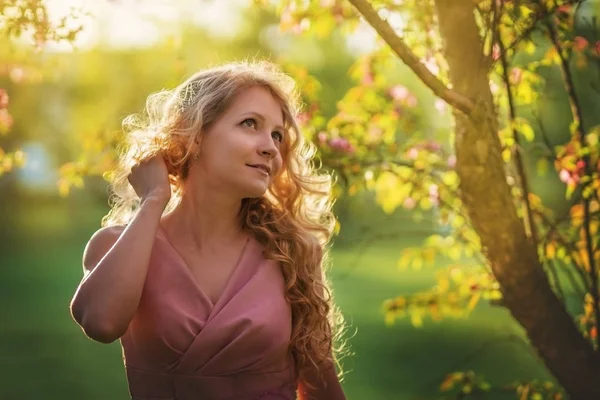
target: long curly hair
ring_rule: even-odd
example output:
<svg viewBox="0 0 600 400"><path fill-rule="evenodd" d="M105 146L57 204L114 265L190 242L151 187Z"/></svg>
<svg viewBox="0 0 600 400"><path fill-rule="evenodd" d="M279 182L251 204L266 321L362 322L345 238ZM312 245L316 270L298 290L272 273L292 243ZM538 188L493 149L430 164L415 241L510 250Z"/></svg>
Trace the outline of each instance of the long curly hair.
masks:
<svg viewBox="0 0 600 400"><path fill-rule="evenodd" d="M265 257L278 261L281 266L285 283L285 296L292 309L292 331L290 350L295 366L296 378L303 380L310 369L337 364L340 377L339 360L342 349L343 318L333 302L331 289L325 273L328 249L335 222L332 210L332 176L318 171L314 162L315 146L303 138L296 119L301 105L300 96L294 80L269 61L249 62L244 61L227 64L199 71L173 90L163 90L148 97L144 114L128 116L123 122L124 139L117 164L106 176L112 192L110 199L111 209L102 221L103 226L121 225L130 222L140 205L139 199L127 179L132 166L142 160L161 153L168 162L172 195L164 213L171 211L180 202L190 165L202 142L202 133L224 113L238 94L248 88L258 86L268 89L282 107L287 135L280 148L283 160L282 172L275 178L263 197L243 199L240 213L240 220L244 229L252 233L265 247Z"/></svg>

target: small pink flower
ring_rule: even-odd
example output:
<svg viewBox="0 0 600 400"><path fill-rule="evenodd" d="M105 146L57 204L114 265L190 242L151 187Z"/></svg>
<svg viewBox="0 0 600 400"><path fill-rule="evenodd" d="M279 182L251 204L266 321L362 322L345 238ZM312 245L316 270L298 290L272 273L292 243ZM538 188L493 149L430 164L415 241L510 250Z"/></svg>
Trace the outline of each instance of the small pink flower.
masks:
<svg viewBox="0 0 600 400"><path fill-rule="evenodd" d="M562 169L559 173L559 177L562 182L567 183L570 181L571 176L570 174L566 169Z"/></svg>
<svg viewBox="0 0 600 400"><path fill-rule="evenodd" d="M493 81L490 81L490 89L493 95L498 93L500 89L498 85Z"/></svg>
<svg viewBox="0 0 600 400"><path fill-rule="evenodd" d="M450 155L447 161L447 163L448 167L453 168L455 168L456 164L456 156L454 155Z"/></svg>
<svg viewBox="0 0 600 400"><path fill-rule="evenodd" d="M430 140L430 141L426 143L425 148L430 151L435 152L439 151L441 148L441 144L433 140Z"/></svg>
<svg viewBox="0 0 600 400"><path fill-rule="evenodd" d="M494 44L492 50L492 58L495 62L496 61L500 58L501 53L500 52L500 47L497 45L499 44Z"/></svg>
<svg viewBox="0 0 600 400"><path fill-rule="evenodd" d="M5 90L0 88L0 109L7 108L8 106L9 101L9 97L6 91Z"/></svg>
<svg viewBox="0 0 600 400"><path fill-rule="evenodd" d="M431 202L435 205L439 204L439 193L438 186L434 184L431 184L429 188L429 198Z"/></svg>
<svg viewBox="0 0 600 400"><path fill-rule="evenodd" d="M516 68L512 68L510 72L510 79L511 83L515 84L519 84L521 82L523 71L522 69L515 67Z"/></svg>
<svg viewBox="0 0 600 400"><path fill-rule="evenodd" d="M438 75L440 71L439 67L436 62L436 61L433 57L429 57L423 62L424 64L432 74L437 75Z"/></svg>
<svg viewBox="0 0 600 400"><path fill-rule="evenodd" d="M407 209L412 209L416 206L416 202L413 198L409 197L405 199L405 200L403 203L403 207Z"/></svg>
<svg viewBox="0 0 600 400"><path fill-rule="evenodd" d="M10 70L9 75L10 79L15 83L20 83L23 79L25 76L25 72L22 68L18 67L15 67Z"/></svg>
<svg viewBox="0 0 600 400"><path fill-rule="evenodd" d="M323 131L322 131L317 134L318 143L323 144L327 141L327 133Z"/></svg>
<svg viewBox="0 0 600 400"><path fill-rule="evenodd" d="M297 120L299 124L300 125L304 125L309 121L311 116L309 112L303 112L299 114L298 113Z"/></svg>
<svg viewBox="0 0 600 400"><path fill-rule="evenodd" d="M578 36L574 38L573 44L573 48L578 51L583 51L588 46L588 42L587 39L581 36Z"/></svg>
<svg viewBox="0 0 600 400"><path fill-rule="evenodd" d="M413 147L408 152L408 157L414 160L415 159L418 157L419 153L418 149L417 149Z"/></svg>
<svg viewBox="0 0 600 400"><path fill-rule="evenodd" d="M414 95L410 94L406 99L406 105L409 107L416 107L418 103L417 99Z"/></svg>
<svg viewBox="0 0 600 400"><path fill-rule="evenodd" d="M369 73L365 73L362 78L362 84L367 86L372 84L374 80L373 75L372 73L368 72Z"/></svg>
<svg viewBox="0 0 600 400"><path fill-rule="evenodd" d="M340 138L331 138L329 142L329 146L335 149L339 149L341 147L342 139Z"/></svg>
<svg viewBox="0 0 600 400"><path fill-rule="evenodd" d="M329 145L332 149L343 152L348 152L350 153L355 151L354 147L350 144L348 140L344 138L333 138L329 141Z"/></svg>
<svg viewBox="0 0 600 400"><path fill-rule="evenodd" d="M441 114L445 113L447 108L447 104L444 100L437 98L434 103L434 106L437 111Z"/></svg>
<svg viewBox="0 0 600 400"><path fill-rule="evenodd" d="M411 95L410 93L406 87L402 85L396 85L390 89L389 94L393 99L398 100L405 100Z"/></svg>
<svg viewBox="0 0 600 400"><path fill-rule="evenodd" d="M566 5L562 5L557 8L557 12L560 13L565 14L569 14L571 11L571 7L573 7L569 4L564 4Z"/></svg>

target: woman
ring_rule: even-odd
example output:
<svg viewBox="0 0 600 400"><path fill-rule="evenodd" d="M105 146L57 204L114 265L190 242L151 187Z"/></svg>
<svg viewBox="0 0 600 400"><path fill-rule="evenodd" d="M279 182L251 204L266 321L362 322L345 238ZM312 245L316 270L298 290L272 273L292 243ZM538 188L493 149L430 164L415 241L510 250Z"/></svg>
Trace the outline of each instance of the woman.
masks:
<svg viewBox="0 0 600 400"><path fill-rule="evenodd" d="M313 171L311 145L303 141L296 121L298 98L294 82L270 63L234 63L201 71L173 90L149 96L145 121L129 117L125 122L128 140L117 167L109 176L114 193L112 208L103 221L104 227L92 236L83 255L84 275L71 303L72 316L90 338L106 344L120 339L132 399L224 400L277 399L345 400L336 372L333 344L341 331L322 269L324 250L332 232L330 176Z"/></svg>

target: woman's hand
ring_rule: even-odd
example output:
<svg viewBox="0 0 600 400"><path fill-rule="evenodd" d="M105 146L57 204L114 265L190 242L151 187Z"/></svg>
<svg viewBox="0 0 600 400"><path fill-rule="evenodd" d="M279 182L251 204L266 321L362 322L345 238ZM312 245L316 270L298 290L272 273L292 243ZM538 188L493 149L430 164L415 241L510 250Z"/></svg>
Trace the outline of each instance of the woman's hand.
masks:
<svg viewBox="0 0 600 400"><path fill-rule="evenodd" d="M128 180L141 200L143 202L149 199L154 199L164 202L165 206L169 202L171 195L171 190L167 165L161 153L148 159L144 160L133 166L129 175Z"/></svg>

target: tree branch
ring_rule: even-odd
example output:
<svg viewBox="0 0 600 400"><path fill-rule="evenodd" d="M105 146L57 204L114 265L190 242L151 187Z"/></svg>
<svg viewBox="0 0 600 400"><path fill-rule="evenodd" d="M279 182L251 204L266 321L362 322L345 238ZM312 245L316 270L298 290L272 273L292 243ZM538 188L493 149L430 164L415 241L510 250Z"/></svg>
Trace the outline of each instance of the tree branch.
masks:
<svg viewBox="0 0 600 400"><path fill-rule="evenodd" d="M376 11L367 0L349 0L352 4L369 24L373 27L380 36L412 71L439 97L455 108L466 114L470 114L474 107L473 101L467 97L449 88L433 74L423 65L412 51L396 33L389 23L381 18Z"/></svg>
<svg viewBox="0 0 600 400"><path fill-rule="evenodd" d="M557 159L557 156L553 146L549 139L549 137L547 131L540 115L539 111L534 113L541 135L542 140L547 148L551 156L553 161Z"/></svg>
<svg viewBox="0 0 600 400"><path fill-rule="evenodd" d="M560 65L563 76L576 129L576 132L582 147L586 146L585 135L585 129L583 125L583 117L580 102L575 90L572 74L566 57L564 53L555 28L551 19L547 18L545 20L550 38L560 59ZM598 290L598 272L596 268L592 241L590 208L590 198L583 196L584 220L583 226L590 269L591 289L591 294L594 300L594 312L596 329L600 331L600 294ZM591 162L589 152L583 155L584 166L584 172L586 176L592 176Z"/></svg>
<svg viewBox="0 0 600 400"><path fill-rule="evenodd" d="M512 133L517 149L514 153L515 162L519 177L521 189L523 190L524 210L524 220L526 231L532 239L536 247L538 243L538 237L535 224L532 217L532 212L529 197L529 185L520 150L521 146L519 136L512 123ZM508 64L505 47L502 38L500 24L494 24L497 31L495 35L500 52L500 57L503 73L502 77L506 87L509 106L509 116L511 122L515 121L516 117L516 109L512 89L510 82L508 70ZM492 5L496 18L502 14L504 2L502 1L498 10L495 1L492 1Z"/></svg>

